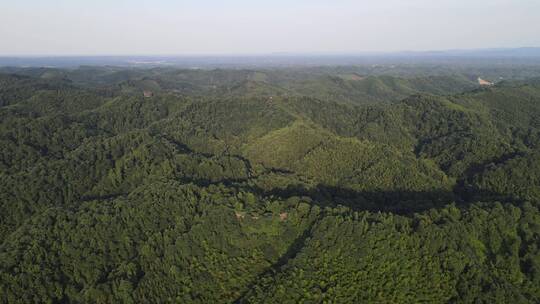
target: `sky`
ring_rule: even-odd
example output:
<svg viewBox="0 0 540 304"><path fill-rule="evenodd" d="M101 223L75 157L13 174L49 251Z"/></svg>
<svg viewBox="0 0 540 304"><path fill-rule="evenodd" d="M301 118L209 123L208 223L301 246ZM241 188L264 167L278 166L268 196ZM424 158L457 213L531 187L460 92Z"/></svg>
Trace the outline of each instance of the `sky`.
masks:
<svg viewBox="0 0 540 304"><path fill-rule="evenodd" d="M540 46L540 0L295 0L280 0L264 1L232 0L228 1L204 0L0 0L0 55L236 55L285 53L290 54L383 52Z"/></svg>

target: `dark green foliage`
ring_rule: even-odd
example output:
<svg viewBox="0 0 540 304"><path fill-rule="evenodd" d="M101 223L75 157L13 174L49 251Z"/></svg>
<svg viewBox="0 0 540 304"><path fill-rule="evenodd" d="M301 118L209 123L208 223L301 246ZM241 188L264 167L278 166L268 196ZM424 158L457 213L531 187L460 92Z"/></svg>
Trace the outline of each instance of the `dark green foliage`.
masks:
<svg viewBox="0 0 540 304"><path fill-rule="evenodd" d="M489 88L477 88L473 81L480 71L489 75L510 75L519 78L537 73L533 69L509 70L482 68L468 70L419 66L415 72L404 66L395 68L359 67L265 70L224 70L130 69L85 67L72 70L40 69L6 69L13 74L0 75L0 303L510 303L536 303L540 302L540 89L537 81L504 82Z"/></svg>
<svg viewBox="0 0 540 304"><path fill-rule="evenodd" d="M516 199L540 201L540 153L534 152L515 156L497 163L492 163L486 164L484 168L470 179L470 192L488 192L495 193L503 197Z"/></svg>
<svg viewBox="0 0 540 304"><path fill-rule="evenodd" d="M301 231L312 222L316 213L300 208L303 203L267 202L268 209L258 209L251 205L255 197L248 193L232 191L219 187L202 188L173 182L161 183L157 182L134 190L130 195L112 200L89 201L82 204L75 210L52 208L36 216L8 238L1 254L2 266L12 268L14 272L2 274L3 300L9 302L39 302L44 299L59 301L66 299L77 302L171 302L186 301L202 303L233 300L241 295L252 281L283 254ZM33 271L32 263L52 266L49 272ZM279 219L279 210L290 212L286 222ZM235 207L238 213L247 214L242 218L236 218ZM48 255L51 250L62 255ZM31 294L25 291L31 287Z"/></svg>
<svg viewBox="0 0 540 304"><path fill-rule="evenodd" d="M529 204L520 208L496 203L490 206L478 205L462 210L452 206L410 218L397 217L392 215L347 212L326 217L310 230L310 235L297 255L277 272L265 277L244 297L243 302L270 303L296 303L300 301L354 303L415 303L419 302L438 303L508 303L534 303L539 300L540 292L536 270L539 265L539 251L536 242L540 232L538 224L538 210Z"/></svg>

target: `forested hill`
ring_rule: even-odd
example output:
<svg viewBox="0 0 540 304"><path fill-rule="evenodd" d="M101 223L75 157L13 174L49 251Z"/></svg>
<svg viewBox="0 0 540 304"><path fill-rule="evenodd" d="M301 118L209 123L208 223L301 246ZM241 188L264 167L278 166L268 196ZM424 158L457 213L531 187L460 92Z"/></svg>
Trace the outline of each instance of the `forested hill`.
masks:
<svg viewBox="0 0 540 304"><path fill-rule="evenodd" d="M540 84L536 79L502 81L493 86L480 87L475 78L464 74L418 75L405 77L337 72L307 72L220 70L210 71L164 69L138 70L88 67L74 70L22 69L0 75L0 303L487 303L540 303Z"/></svg>
<svg viewBox="0 0 540 304"><path fill-rule="evenodd" d="M518 79L529 74L540 76L540 72L531 72L525 69L519 73L512 70L495 71L482 69L478 71L447 71L441 72L435 67L419 69L413 74L407 67L391 69L392 73L384 68L330 68L324 69L306 68L302 69L232 70L217 69L213 70L162 68L146 69L126 69L111 67L82 67L78 69L67 70L48 68L0 68L0 73L25 75L40 81L46 80L50 83L69 83L77 86L107 89L123 94L137 94L144 90L155 92L174 92L184 95L208 96L221 97L225 95L238 97L277 96L287 97L296 96L307 96L320 99L360 104L398 101L417 92L437 94L452 94L474 89L478 87L477 77L481 76L491 81L499 80L499 75L511 79Z"/></svg>

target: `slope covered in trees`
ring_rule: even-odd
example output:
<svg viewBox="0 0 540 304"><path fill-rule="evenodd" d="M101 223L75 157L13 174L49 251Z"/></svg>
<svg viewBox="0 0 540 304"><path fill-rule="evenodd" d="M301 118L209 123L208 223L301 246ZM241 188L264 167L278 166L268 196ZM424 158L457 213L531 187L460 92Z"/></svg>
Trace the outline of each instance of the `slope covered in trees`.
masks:
<svg viewBox="0 0 540 304"><path fill-rule="evenodd" d="M322 71L265 70L261 71L221 70L210 71L163 69L137 70L87 67L74 70L35 69L9 70L18 74L0 74L0 303L14 303L157 303L356 303L537 303L540 299L540 84L535 80L506 81L490 88L478 88L463 74L390 76L373 73L364 77L345 68ZM144 90L154 93L145 98Z"/></svg>

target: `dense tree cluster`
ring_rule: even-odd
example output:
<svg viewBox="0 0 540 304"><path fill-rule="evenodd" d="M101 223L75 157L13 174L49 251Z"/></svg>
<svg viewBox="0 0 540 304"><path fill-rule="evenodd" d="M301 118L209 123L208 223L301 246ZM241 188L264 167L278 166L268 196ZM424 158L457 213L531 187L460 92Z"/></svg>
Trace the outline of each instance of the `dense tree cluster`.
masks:
<svg viewBox="0 0 540 304"><path fill-rule="evenodd" d="M365 70L366 76L351 68L252 71L152 69L142 70L85 67L73 70L35 69L10 69L0 79L0 303L457 303L536 303L540 301L540 88L538 81L506 81L490 88L477 88L467 73L431 75L420 67L416 76L404 67L398 75L379 75L381 71Z"/></svg>

